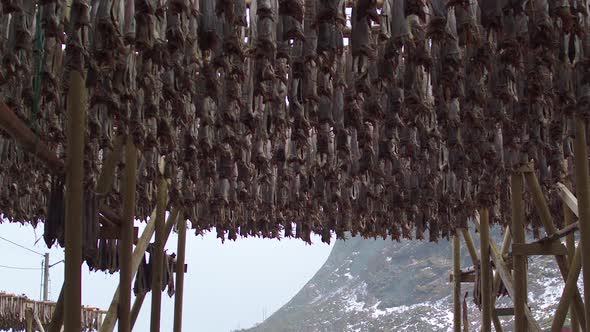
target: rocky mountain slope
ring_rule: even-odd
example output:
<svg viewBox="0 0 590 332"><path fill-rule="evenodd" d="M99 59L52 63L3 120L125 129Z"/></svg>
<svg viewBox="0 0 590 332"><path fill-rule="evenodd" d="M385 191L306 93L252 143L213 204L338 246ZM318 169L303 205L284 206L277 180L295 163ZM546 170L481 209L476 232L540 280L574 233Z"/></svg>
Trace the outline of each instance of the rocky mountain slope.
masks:
<svg viewBox="0 0 590 332"><path fill-rule="evenodd" d="M439 243L381 240L363 240L359 238L352 238L345 241L338 241L325 264L294 298L263 322L245 332L338 332L342 331L361 332L384 331L450 331L452 326L452 289L448 278L452 268L451 245L449 241L443 240ZM556 264L550 257L534 257L529 260L529 297L534 314L546 327L549 323L563 286ZM464 283L461 291L470 293L467 299L469 309L470 331L478 329L479 312L473 304L472 297L473 283ZM463 267L471 265L467 250L462 247ZM498 307L512 307L510 299L506 298L498 300ZM512 322L506 317L503 321L506 331L511 331Z"/></svg>

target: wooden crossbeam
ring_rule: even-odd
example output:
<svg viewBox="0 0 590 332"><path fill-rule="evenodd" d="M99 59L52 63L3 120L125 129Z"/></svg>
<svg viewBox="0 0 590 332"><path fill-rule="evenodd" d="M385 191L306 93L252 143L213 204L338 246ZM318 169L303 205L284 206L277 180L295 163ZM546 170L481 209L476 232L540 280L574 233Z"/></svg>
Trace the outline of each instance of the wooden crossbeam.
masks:
<svg viewBox="0 0 590 332"><path fill-rule="evenodd" d="M65 164L48 145L39 138L5 103L1 98L0 100L0 127L6 132L26 151L45 163L49 171L55 174L62 174L65 169Z"/></svg>
<svg viewBox="0 0 590 332"><path fill-rule="evenodd" d="M537 243L514 243L512 246L512 255L517 256L550 255L567 255L568 252L566 247L559 241L555 240L556 241L548 241Z"/></svg>
<svg viewBox="0 0 590 332"><path fill-rule="evenodd" d="M513 316L514 314L514 309L513 307L511 308L495 308L495 314L498 316Z"/></svg>
<svg viewBox="0 0 590 332"><path fill-rule="evenodd" d="M496 269L510 297L514 299L515 291L511 273L495 243L491 242L489 243L490 249L490 255L495 265ZM529 308L525 307L524 313L526 318L527 318L529 330L536 332L540 332L542 331L538 323L534 318ZM477 229L480 229L480 225L479 216L476 215L476 217L472 219Z"/></svg>

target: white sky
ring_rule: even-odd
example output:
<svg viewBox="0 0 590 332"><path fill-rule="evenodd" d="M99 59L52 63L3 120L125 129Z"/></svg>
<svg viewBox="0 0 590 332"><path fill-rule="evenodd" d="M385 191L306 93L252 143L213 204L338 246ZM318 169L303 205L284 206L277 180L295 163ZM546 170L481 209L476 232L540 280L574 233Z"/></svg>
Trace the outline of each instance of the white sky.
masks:
<svg viewBox="0 0 590 332"><path fill-rule="evenodd" d="M192 230L187 231L187 256L188 272L185 276L185 292L183 326L186 331L226 332L241 328L250 327L278 309L296 294L324 263L332 247L322 243L318 237L313 238L314 245L307 245L300 240L239 239L235 242L227 241L223 245L213 232L203 236L195 236ZM83 304L107 310L119 279L118 273L89 272L85 262L83 268ZM30 298L38 300L41 296L40 290L42 270L17 270L0 267L0 291L17 294L24 294ZM42 238L43 228L42 224L35 230L29 225L2 223L0 227L0 236L4 237L41 253L48 251ZM29 268L41 268L42 257L0 239L0 266L11 266ZM172 331L174 299L163 293L162 310L162 331ZM50 269L50 300L56 301L63 281L63 263ZM151 296L149 292L135 327L135 331L149 331ZM63 259L63 249L53 247L50 251L50 264ZM167 246L168 252L176 252L176 234L172 233Z"/></svg>

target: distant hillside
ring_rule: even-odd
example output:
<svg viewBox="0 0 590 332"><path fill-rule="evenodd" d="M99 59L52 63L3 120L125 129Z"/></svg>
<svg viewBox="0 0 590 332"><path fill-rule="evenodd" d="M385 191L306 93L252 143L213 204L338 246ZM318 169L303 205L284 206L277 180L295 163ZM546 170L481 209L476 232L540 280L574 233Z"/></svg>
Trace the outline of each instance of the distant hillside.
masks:
<svg viewBox="0 0 590 332"><path fill-rule="evenodd" d="M293 299L256 327L241 331L256 332L332 332L349 331L354 332L391 331L450 331L452 327L452 289L448 279L452 266L450 241L442 240L439 244L405 241L399 243L389 240L363 240L358 237L336 243L331 254L324 265ZM535 257L529 260L529 298L535 300L530 304L535 315L547 326L563 286L555 262L549 257ZM468 291L469 317L471 324L470 332L478 330L479 313L472 303L473 284L463 284L463 293ZM471 264L466 248L462 248L463 268ZM506 298L498 302L501 307L511 306L510 299ZM511 331L511 324L505 319L505 331Z"/></svg>

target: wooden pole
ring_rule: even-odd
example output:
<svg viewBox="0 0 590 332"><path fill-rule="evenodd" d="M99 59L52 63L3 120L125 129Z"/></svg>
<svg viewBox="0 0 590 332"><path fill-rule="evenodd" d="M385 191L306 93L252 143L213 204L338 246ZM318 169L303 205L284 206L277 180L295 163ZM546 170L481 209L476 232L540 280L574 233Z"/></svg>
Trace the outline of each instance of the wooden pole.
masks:
<svg viewBox="0 0 590 332"><path fill-rule="evenodd" d="M25 326L26 332L34 332L33 327L33 313L31 308L26 308L25 310L25 314L26 328Z"/></svg>
<svg viewBox="0 0 590 332"><path fill-rule="evenodd" d="M479 264L479 259L475 245L472 237L470 232L468 228L463 228L461 229L463 237L469 252L472 260L472 263L475 265Z"/></svg>
<svg viewBox="0 0 590 332"><path fill-rule="evenodd" d="M454 279L453 277L454 285L453 299L454 307L454 332L461 332L461 316L462 312L461 299L461 261L460 244L459 231L457 228L453 237L453 262L454 266L453 271ZM174 332L179 332L180 330L176 331Z"/></svg>
<svg viewBox="0 0 590 332"><path fill-rule="evenodd" d="M131 330L130 315L131 297L132 281L134 272L132 269L132 261L135 207L136 180L137 160L137 150L130 135L128 135L126 144L125 163L124 191L123 196L123 215L121 229L121 239L119 248L120 266L120 294L118 306L118 315L119 319L118 332L128 332Z"/></svg>
<svg viewBox="0 0 590 332"><path fill-rule="evenodd" d="M137 271L140 264L143 259L144 254L155 231L156 209L154 209L146 226L139 240L133 253L132 263L133 271ZM119 297L119 287L117 287L110 305L100 330L98 332L112 332L117 320L117 312ZM173 208L168 220L176 220L179 210Z"/></svg>
<svg viewBox="0 0 590 332"><path fill-rule="evenodd" d="M590 331L590 183L588 163L588 157L586 137L586 125L583 120L578 118L576 121L576 132L574 144L576 190L576 194L578 202L579 216L580 244L582 255L582 267L584 289L585 315L585 321L586 331Z"/></svg>
<svg viewBox="0 0 590 332"><path fill-rule="evenodd" d="M574 273L575 267L574 261L575 257L576 248L575 247L575 236L573 232L568 234L566 238L566 243L567 247L570 266L570 270L568 276L569 279L570 273ZM572 303L569 310L570 314L571 328L572 332L580 332L580 325L577 314ZM570 225L574 223L574 216L572 210L565 204L563 204L563 209L564 221L565 225ZM571 188L571 185L567 179L565 184L568 189ZM581 265L581 258L579 263Z"/></svg>
<svg viewBox="0 0 590 332"><path fill-rule="evenodd" d="M513 272L515 295L514 299L515 329L516 332L527 332L527 321L525 315L525 309L527 297L527 280L526 263L527 257L522 255L515 255L513 258ZM522 173L516 172L511 177L511 186L512 192L511 199L513 244L521 244L525 243L525 232L523 220L524 216L523 199L523 194L524 186Z"/></svg>
<svg viewBox="0 0 590 332"><path fill-rule="evenodd" d="M140 311L144 301L147 294L147 292L145 292L138 295L137 295L134 301L131 311L131 330L133 330L135 324Z"/></svg>
<svg viewBox="0 0 590 332"><path fill-rule="evenodd" d="M178 237L177 252L176 275L176 287L174 309L174 323L173 332L182 332L182 319L183 301L184 279L184 268L186 252L186 220L181 216L178 217Z"/></svg>
<svg viewBox="0 0 590 332"><path fill-rule="evenodd" d="M85 89L85 82L80 72L76 70L70 70L70 85L67 98L68 122L66 176L66 214L65 237L65 286L64 309L66 313L64 325L66 332L81 331L81 293L82 233L82 229L84 186L84 144L86 117L87 97Z"/></svg>
<svg viewBox="0 0 590 332"><path fill-rule="evenodd" d="M480 253L481 261L481 287L482 309L482 332L491 332L491 318L492 314L491 301L491 291L492 287L491 278L490 249L490 243L489 212L488 208L482 208L480 213L481 215L480 236L481 254Z"/></svg>
<svg viewBox="0 0 590 332"><path fill-rule="evenodd" d="M164 253L163 253L165 242L164 235L165 229L164 218L165 220L167 184L165 179L162 175L159 180L158 188L157 201L155 233L155 237L154 262L152 266L152 296L151 315L150 332L160 332L161 301L161 291L163 276Z"/></svg>

